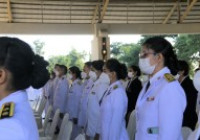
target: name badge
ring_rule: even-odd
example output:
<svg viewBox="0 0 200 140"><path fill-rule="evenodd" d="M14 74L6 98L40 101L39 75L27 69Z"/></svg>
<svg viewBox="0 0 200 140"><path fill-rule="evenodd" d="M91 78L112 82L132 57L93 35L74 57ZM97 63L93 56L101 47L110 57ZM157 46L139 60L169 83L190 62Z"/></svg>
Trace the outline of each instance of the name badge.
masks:
<svg viewBox="0 0 200 140"><path fill-rule="evenodd" d="M150 127L152 128L148 128L147 131L149 134L159 134L159 128L157 127Z"/></svg>
<svg viewBox="0 0 200 140"><path fill-rule="evenodd" d="M149 97L148 96L147 101L154 101L155 97Z"/></svg>

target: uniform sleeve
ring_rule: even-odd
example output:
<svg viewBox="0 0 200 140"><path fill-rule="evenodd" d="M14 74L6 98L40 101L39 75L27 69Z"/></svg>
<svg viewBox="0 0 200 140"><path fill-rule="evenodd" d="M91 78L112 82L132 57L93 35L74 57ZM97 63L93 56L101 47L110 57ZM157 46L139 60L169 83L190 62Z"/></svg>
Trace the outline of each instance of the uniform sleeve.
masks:
<svg viewBox="0 0 200 140"><path fill-rule="evenodd" d="M3 120L0 120L0 139L3 140L14 140L12 139L19 140L26 140L24 133L21 127L19 126L21 125L19 125L13 121L11 121L7 119Z"/></svg>
<svg viewBox="0 0 200 140"><path fill-rule="evenodd" d="M111 122L109 126L110 127L108 131L104 132L108 134L105 134L109 136L109 140L119 140L120 138L120 136L123 126L122 127L124 119L127 108L127 101L125 101L125 97L122 97L126 95L122 90L116 90L115 93L111 93L116 96L114 96L113 100L112 98L113 101L111 102L112 108L112 115Z"/></svg>
<svg viewBox="0 0 200 140"><path fill-rule="evenodd" d="M181 136L181 132L182 124L183 114L186 104L186 100L185 95L183 90L178 83L174 82L173 82L166 85L161 92L159 99L159 104L158 111L159 116L158 121L159 132L158 139L161 140L177 140Z"/></svg>

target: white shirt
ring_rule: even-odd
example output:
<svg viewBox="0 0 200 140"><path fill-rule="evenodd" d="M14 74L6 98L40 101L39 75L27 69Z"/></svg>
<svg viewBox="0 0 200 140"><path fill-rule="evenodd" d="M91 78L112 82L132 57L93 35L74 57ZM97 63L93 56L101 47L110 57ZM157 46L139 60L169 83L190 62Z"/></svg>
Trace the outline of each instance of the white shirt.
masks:
<svg viewBox="0 0 200 140"><path fill-rule="evenodd" d="M43 88L44 95L47 99L47 101L49 105L53 105L53 93L54 95L53 89L54 79L50 79L45 85Z"/></svg>
<svg viewBox="0 0 200 140"><path fill-rule="evenodd" d="M55 82L57 82L56 84L53 103L53 109L55 113L56 109L60 109L61 114L62 113L65 113L66 107L67 93L69 89L68 81L67 80L66 76L62 76L61 78L57 79L55 79Z"/></svg>
<svg viewBox="0 0 200 140"><path fill-rule="evenodd" d="M129 140L125 124L125 116L127 111L127 107L128 101L125 90L123 86L120 81L117 81L111 85L110 86L104 96L102 100L101 107L101 113L100 111L101 116L100 119L101 117L100 123L101 121L101 129L100 134L101 140Z"/></svg>
<svg viewBox="0 0 200 140"><path fill-rule="evenodd" d="M146 92L146 85L148 84L145 84L138 98L136 105L136 140L182 140L182 136L181 132L183 115L186 105L186 99L184 91L177 80L171 81L167 81L167 80L164 75L171 72L170 71L167 67L165 67L154 75L150 80L150 86ZM150 133L149 130L152 130L156 133Z"/></svg>
<svg viewBox="0 0 200 140"><path fill-rule="evenodd" d="M3 140L39 140L38 130L36 124L35 119L33 115L33 113L28 101L27 93L24 91L18 91L9 95L0 101L0 106L1 108L3 104L9 102L14 102L15 106L14 111L14 116L9 118L5 118L0 120L0 139Z"/></svg>
<svg viewBox="0 0 200 140"><path fill-rule="evenodd" d="M78 125L82 127L85 127L87 122L87 111L88 97L94 83L93 79L91 78L87 80L86 79L84 86L83 92L81 98L79 106L79 112L78 121Z"/></svg>
<svg viewBox="0 0 200 140"><path fill-rule="evenodd" d="M100 133L100 107L99 102L101 99L103 95L109 86L110 81L108 75L107 75L104 73L102 73L99 78L95 81L93 86L91 90L89 95L88 106L88 118L86 134L91 137L94 137L96 133Z"/></svg>

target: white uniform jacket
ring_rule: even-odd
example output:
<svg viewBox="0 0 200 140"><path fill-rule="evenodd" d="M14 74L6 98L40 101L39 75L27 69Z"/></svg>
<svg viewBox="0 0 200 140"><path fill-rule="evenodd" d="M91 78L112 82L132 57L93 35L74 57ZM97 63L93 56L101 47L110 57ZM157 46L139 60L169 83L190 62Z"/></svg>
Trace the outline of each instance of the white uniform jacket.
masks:
<svg viewBox="0 0 200 140"><path fill-rule="evenodd" d="M55 87L55 90L53 104L53 109L55 113L56 109L60 109L61 114L62 113L65 113L66 108L67 92L69 91L69 87L68 82L66 76L61 76L63 77L59 78Z"/></svg>
<svg viewBox="0 0 200 140"><path fill-rule="evenodd" d="M33 113L28 101L27 93L24 91L19 91L12 93L0 101L0 107L2 107L2 105L9 102L13 102L15 105L14 110L14 114L12 117L8 118L0 119L0 140L39 140L39 136L38 131Z"/></svg>
<svg viewBox="0 0 200 140"><path fill-rule="evenodd" d="M100 102L101 106L101 113L100 111L101 116L100 119L101 117L100 123L101 121L101 127L100 136L101 140L129 140L125 124L125 116L127 111L127 107L128 101L125 90L122 84L121 85L121 81L117 81L111 85L110 86Z"/></svg>
<svg viewBox="0 0 200 140"><path fill-rule="evenodd" d="M45 97L47 100L45 108L46 111L50 105L53 106L53 88L54 80L50 79L45 85L43 88L43 93Z"/></svg>
<svg viewBox="0 0 200 140"><path fill-rule="evenodd" d="M70 119L74 118L78 118L78 112L81 96L83 88L82 81L80 79L76 79L75 82L74 80L69 90L67 97L67 112L69 113Z"/></svg>
<svg viewBox="0 0 200 140"><path fill-rule="evenodd" d="M109 86L110 81L108 75L107 75L104 73L102 73L99 78L95 81L89 95L88 106L88 116L87 127L86 134L91 137L94 137L96 133L100 133L100 107L99 102L101 99L103 95Z"/></svg>
<svg viewBox="0 0 200 140"><path fill-rule="evenodd" d="M138 98L136 105L136 140L182 140L182 136L181 132L183 115L186 105L186 99L185 94L183 90L178 81L174 80L171 74L170 76L172 79L171 81L170 78L166 78L166 73L170 73L170 70L166 67L165 67L154 75L150 80L150 85L147 91L146 90L147 82L144 86Z"/></svg>
<svg viewBox="0 0 200 140"><path fill-rule="evenodd" d="M87 122L87 111L88 97L92 87L94 83L93 79L91 77L89 80L88 78L85 82L84 88L83 91L80 102L79 107L79 112L78 121L78 125L82 127L85 127Z"/></svg>

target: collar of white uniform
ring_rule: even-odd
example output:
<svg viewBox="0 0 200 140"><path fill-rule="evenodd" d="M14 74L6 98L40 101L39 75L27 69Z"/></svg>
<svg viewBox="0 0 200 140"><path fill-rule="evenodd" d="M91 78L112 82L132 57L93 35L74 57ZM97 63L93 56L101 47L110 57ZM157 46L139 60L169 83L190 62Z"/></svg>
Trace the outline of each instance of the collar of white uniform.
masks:
<svg viewBox="0 0 200 140"><path fill-rule="evenodd" d="M19 103L17 102L22 102L28 100L28 97L26 92L24 91L26 90L20 90L15 92L14 92L8 95L7 97L3 98L0 102L0 107L5 103L10 102Z"/></svg>
<svg viewBox="0 0 200 140"><path fill-rule="evenodd" d="M97 80L100 82L108 84L110 83L109 77L108 77L103 71Z"/></svg>
<svg viewBox="0 0 200 140"><path fill-rule="evenodd" d="M63 75L63 77L62 75L60 79L65 78L66 78L66 75Z"/></svg>
<svg viewBox="0 0 200 140"><path fill-rule="evenodd" d="M73 84L75 84L81 81L78 77L77 80L76 78L73 82Z"/></svg>
<svg viewBox="0 0 200 140"><path fill-rule="evenodd" d="M118 88L120 84L121 86L121 81L119 80L117 81L116 81L109 86L109 89L113 89L116 85Z"/></svg>
<svg viewBox="0 0 200 140"><path fill-rule="evenodd" d="M154 76L150 78L150 84L151 84L163 77L164 74L169 73L170 73L170 69L169 71L168 67L164 67L164 68L157 72Z"/></svg>

